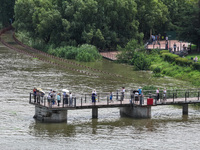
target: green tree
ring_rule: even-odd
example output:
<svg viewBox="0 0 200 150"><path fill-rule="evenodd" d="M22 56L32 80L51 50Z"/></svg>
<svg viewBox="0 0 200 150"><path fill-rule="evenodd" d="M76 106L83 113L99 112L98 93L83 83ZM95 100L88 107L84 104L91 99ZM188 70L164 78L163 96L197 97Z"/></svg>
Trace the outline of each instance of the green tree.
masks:
<svg viewBox="0 0 200 150"><path fill-rule="evenodd" d="M163 33L161 32L165 31L167 22L168 22L168 18L167 17L169 13L168 10L167 6L160 0L136 0L138 13L137 14L137 19L139 22L139 32L143 32L144 33L144 37L145 39L149 39L150 35L150 31L151 29L154 34Z"/></svg>
<svg viewBox="0 0 200 150"><path fill-rule="evenodd" d="M200 50L200 1L198 0L194 0L192 1L186 1L185 4L187 7L186 9L182 11L180 18L181 16L181 18L179 22L179 29L178 31L180 40L181 39L190 42L197 45L198 49L199 52Z"/></svg>
<svg viewBox="0 0 200 150"><path fill-rule="evenodd" d="M10 22L11 24L11 20L13 23L14 13L14 8L15 0L1 0L0 3L0 24L1 22L2 26L7 26Z"/></svg>

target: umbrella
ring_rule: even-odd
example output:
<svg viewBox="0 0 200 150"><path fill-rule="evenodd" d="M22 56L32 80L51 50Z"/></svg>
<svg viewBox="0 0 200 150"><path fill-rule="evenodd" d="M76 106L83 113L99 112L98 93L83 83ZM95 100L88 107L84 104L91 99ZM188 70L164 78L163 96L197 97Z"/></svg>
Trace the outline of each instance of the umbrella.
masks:
<svg viewBox="0 0 200 150"><path fill-rule="evenodd" d="M36 88L37 90L43 93L46 93L40 88Z"/></svg>
<svg viewBox="0 0 200 150"><path fill-rule="evenodd" d="M70 93L69 92L69 90L65 89L63 89L62 92Z"/></svg>

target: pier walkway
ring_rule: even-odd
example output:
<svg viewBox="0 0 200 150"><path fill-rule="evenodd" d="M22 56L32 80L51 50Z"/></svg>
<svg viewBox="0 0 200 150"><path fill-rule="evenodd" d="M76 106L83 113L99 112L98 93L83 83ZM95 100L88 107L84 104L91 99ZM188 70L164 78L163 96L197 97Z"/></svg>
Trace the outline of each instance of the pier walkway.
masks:
<svg viewBox="0 0 200 150"><path fill-rule="evenodd" d="M109 98L110 97L109 93L97 93L96 103L92 103L91 96L91 94L85 94L81 97L73 97L73 104L70 106L64 102L62 98L61 97L62 100L59 107L56 104L52 105L52 102L48 103L47 97L43 97L38 98L39 101L34 102L34 94L30 92L30 96L29 103L35 105L40 105L46 107L48 107L54 109L59 109L63 108L68 109L82 109L91 108L95 106L100 108L117 107L121 107L129 105L134 105L147 106L148 104L147 102L149 98L153 98L153 102L152 106L165 105L186 104L193 104L200 103L200 89L194 89L180 90L176 89L178 90L168 90L166 96L166 100L164 100L163 94L161 90L160 94L160 98L157 102L156 97L155 91L149 90L143 90L143 97L132 94L134 93L132 92L136 90L129 90L129 91L125 93L124 98L122 98L121 92L117 91L115 92L117 93L113 93L113 99L111 102Z"/></svg>

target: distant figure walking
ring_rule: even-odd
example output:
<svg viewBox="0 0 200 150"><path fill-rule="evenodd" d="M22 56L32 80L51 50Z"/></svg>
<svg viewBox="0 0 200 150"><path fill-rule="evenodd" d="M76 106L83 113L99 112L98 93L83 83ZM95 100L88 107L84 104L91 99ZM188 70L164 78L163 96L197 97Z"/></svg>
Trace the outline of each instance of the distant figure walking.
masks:
<svg viewBox="0 0 200 150"><path fill-rule="evenodd" d="M194 62L197 62L198 61L198 57L196 56L195 55Z"/></svg>
<svg viewBox="0 0 200 150"><path fill-rule="evenodd" d="M176 50L176 44L175 42L173 46L174 48L174 53Z"/></svg>

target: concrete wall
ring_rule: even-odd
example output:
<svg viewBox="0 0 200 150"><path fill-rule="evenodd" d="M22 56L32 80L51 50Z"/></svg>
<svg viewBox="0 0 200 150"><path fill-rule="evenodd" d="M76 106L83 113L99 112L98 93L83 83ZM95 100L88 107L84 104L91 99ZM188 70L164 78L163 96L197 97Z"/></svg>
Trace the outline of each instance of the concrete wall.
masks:
<svg viewBox="0 0 200 150"><path fill-rule="evenodd" d="M151 106L130 106L128 107L121 107L120 109L120 113L121 117L125 117L138 118L142 119L143 118L151 118Z"/></svg>
<svg viewBox="0 0 200 150"><path fill-rule="evenodd" d="M67 120L67 110L52 110L49 108L37 105L35 105L35 113L34 118L37 120L44 122L66 122Z"/></svg>

